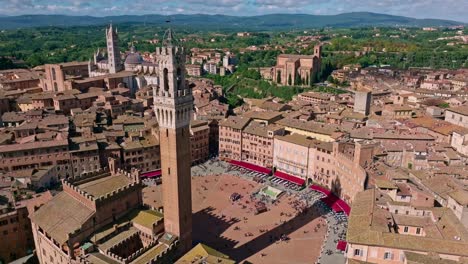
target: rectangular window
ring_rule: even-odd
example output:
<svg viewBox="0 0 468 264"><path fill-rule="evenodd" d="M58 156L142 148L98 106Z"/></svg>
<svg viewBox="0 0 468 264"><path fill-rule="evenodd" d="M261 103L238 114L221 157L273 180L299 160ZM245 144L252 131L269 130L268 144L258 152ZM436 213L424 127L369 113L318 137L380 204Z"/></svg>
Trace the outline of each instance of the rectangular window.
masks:
<svg viewBox="0 0 468 264"><path fill-rule="evenodd" d="M418 236L421 232L421 228L418 227L416 230L416 234L418 234Z"/></svg>
<svg viewBox="0 0 468 264"><path fill-rule="evenodd" d="M408 233L409 227L405 226L404 229L404 233Z"/></svg>
<svg viewBox="0 0 468 264"><path fill-rule="evenodd" d="M385 252L384 254L384 258L385 260L392 259L392 255L391 252Z"/></svg>
<svg viewBox="0 0 468 264"><path fill-rule="evenodd" d="M354 256L361 256L361 250L359 249L355 249L354 252Z"/></svg>

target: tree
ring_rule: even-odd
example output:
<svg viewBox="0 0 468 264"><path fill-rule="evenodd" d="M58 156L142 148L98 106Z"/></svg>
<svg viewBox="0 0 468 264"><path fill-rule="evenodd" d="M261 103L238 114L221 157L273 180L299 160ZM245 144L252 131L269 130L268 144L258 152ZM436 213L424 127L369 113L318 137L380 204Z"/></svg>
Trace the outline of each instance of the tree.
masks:
<svg viewBox="0 0 468 264"><path fill-rule="evenodd" d="M288 79L288 85L292 85L291 74L289 74Z"/></svg>
<svg viewBox="0 0 468 264"><path fill-rule="evenodd" d="M4 57L0 57L0 70L10 69L15 67L14 63L9 59Z"/></svg>
<svg viewBox="0 0 468 264"><path fill-rule="evenodd" d="M322 66L318 74L318 80L322 81L327 79L329 75L333 72L334 68L330 61L328 59L326 63L322 63Z"/></svg>
<svg viewBox="0 0 468 264"><path fill-rule="evenodd" d="M319 79L318 78L318 73L315 71L311 73L311 80L310 84L311 86L315 83L317 83Z"/></svg>
<svg viewBox="0 0 468 264"><path fill-rule="evenodd" d="M300 85L298 86L302 85L301 77L299 73L298 72L295 76L295 85Z"/></svg>
<svg viewBox="0 0 468 264"><path fill-rule="evenodd" d="M445 102L441 103L438 105L438 107L443 108L449 108L450 107L449 103Z"/></svg>
<svg viewBox="0 0 468 264"><path fill-rule="evenodd" d="M328 76L327 80L330 84L331 83L335 84L335 79L330 75L331 76Z"/></svg>
<svg viewBox="0 0 468 264"><path fill-rule="evenodd" d="M26 59L26 62L30 65L34 67L40 65L44 64L45 62L43 58L37 53L35 53Z"/></svg>
<svg viewBox="0 0 468 264"><path fill-rule="evenodd" d="M306 77L305 84L307 85L311 84L309 82L309 75L306 75Z"/></svg>

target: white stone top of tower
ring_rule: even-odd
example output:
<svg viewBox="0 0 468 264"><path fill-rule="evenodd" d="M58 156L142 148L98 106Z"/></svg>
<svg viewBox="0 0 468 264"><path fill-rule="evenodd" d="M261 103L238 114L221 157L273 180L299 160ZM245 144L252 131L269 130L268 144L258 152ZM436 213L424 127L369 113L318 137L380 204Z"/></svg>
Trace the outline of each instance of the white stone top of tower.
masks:
<svg viewBox="0 0 468 264"><path fill-rule="evenodd" d="M186 82L185 77L185 52L184 48L178 46L172 30L168 29L165 34L163 43L163 47L156 48L156 52L158 59L160 85L154 88L153 92L154 96L154 110L160 127L165 128L175 128L188 126L189 124L193 107L193 98L191 89Z"/></svg>
<svg viewBox="0 0 468 264"><path fill-rule="evenodd" d="M113 24L112 26L112 22L109 26L109 28L106 28L106 34L107 36L111 35L112 36L116 36L118 32L117 33L117 28L114 29Z"/></svg>

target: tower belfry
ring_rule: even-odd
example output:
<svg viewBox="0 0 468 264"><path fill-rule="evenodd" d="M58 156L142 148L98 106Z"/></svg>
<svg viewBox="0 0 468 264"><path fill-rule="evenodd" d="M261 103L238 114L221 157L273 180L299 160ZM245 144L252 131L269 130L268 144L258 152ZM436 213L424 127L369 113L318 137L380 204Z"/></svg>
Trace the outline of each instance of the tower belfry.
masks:
<svg viewBox="0 0 468 264"><path fill-rule="evenodd" d="M107 51L108 61L109 73L116 73L123 70L121 59L120 51L118 45L118 41L119 43L118 36L116 28L115 30L112 24L111 23L109 27L106 31Z"/></svg>
<svg viewBox="0 0 468 264"><path fill-rule="evenodd" d="M182 252L188 251L192 245L192 212L191 189L191 158L189 132L190 117L193 106L193 99L191 90L185 81L185 51L183 47L177 46L171 28L166 32L162 47L156 48L159 64L160 85L154 89L154 110L160 129L160 143L162 178L164 217L165 232L178 236Z"/></svg>

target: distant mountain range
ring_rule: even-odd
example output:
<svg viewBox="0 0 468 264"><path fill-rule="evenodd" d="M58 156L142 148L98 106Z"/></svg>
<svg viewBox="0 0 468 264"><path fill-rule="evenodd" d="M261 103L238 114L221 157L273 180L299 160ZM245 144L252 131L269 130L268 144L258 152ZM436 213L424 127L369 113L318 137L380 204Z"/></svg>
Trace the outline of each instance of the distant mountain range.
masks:
<svg viewBox="0 0 468 264"><path fill-rule="evenodd" d="M110 22L118 24L121 23L143 23L160 25L164 25L166 20L170 19L172 24L179 26L188 26L193 28L208 29L268 30L281 29L298 29L332 27L338 27L343 28L369 26L400 26L411 27L434 26L451 26L464 24L465 23L455 21L434 19L418 19L400 16L363 12L354 12L335 15L282 14L276 14L244 17L238 16L214 15L195 14L193 15L173 15L169 16L157 15L130 15L99 17L86 16L42 15L0 16L0 29L11 29L33 27L58 26L62 27L71 26L83 26L108 24Z"/></svg>

